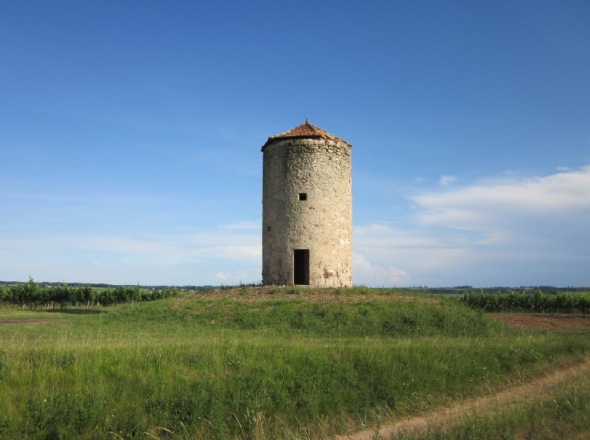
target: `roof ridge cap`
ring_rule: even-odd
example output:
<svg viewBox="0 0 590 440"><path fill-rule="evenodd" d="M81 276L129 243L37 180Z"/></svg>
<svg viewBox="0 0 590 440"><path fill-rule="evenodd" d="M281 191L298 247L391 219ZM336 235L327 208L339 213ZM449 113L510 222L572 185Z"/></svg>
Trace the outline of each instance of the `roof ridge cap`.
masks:
<svg viewBox="0 0 590 440"><path fill-rule="evenodd" d="M298 126L274 136L270 136L265 144L264 143L263 149L270 143L284 139L290 139L319 138L325 140L325 141L340 142L350 147L350 144L344 140L314 125L306 118L305 122Z"/></svg>

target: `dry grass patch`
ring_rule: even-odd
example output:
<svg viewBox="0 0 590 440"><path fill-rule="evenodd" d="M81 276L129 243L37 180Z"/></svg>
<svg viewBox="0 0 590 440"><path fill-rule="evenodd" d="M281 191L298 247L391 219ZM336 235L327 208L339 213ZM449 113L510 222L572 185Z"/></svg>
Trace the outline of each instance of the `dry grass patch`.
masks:
<svg viewBox="0 0 590 440"><path fill-rule="evenodd" d="M352 288L348 289L342 288L332 288L318 289L306 287L249 286L245 287L224 288L192 293L177 297L172 300L172 308L181 308L195 300L225 300L248 303L282 301L288 300L295 301L305 301L315 303L344 303L367 302L409 302L442 303L442 299L425 296L404 293L390 289L383 289L383 293L378 289Z"/></svg>
<svg viewBox="0 0 590 440"><path fill-rule="evenodd" d="M590 315L568 314L561 314L557 315L553 314L500 314L490 313L485 315L490 318L498 321L511 328L520 329L562 330L575 329L590 329Z"/></svg>

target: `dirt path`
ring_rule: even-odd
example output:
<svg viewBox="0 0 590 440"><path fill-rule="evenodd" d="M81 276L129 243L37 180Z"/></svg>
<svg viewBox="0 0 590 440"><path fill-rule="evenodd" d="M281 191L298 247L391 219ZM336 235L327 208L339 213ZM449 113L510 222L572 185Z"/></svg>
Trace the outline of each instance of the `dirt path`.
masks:
<svg viewBox="0 0 590 440"><path fill-rule="evenodd" d="M362 440L389 439L403 433L418 433L426 431L428 428L449 426L459 421L466 416L474 415L480 412L488 412L514 405L525 400L529 402L541 399L545 395L552 389L585 373L590 371L590 357L587 357L582 363L566 369L554 372L548 375L525 384L513 387L493 395L485 396L466 400L449 407L435 409L418 416L404 418L377 428L371 429L336 437L336 440Z"/></svg>

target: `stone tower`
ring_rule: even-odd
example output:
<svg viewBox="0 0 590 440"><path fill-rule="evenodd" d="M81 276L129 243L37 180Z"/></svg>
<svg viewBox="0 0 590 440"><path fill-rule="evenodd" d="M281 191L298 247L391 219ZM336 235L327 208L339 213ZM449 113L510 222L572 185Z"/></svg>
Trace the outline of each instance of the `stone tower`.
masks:
<svg viewBox="0 0 590 440"><path fill-rule="evenodd" d="M307 122L284 133L269 137L263 148L263 270L262 277L264 285L309 285L317 287L339 287L352 285L352 203L351 144L313 125Z"/></svg>

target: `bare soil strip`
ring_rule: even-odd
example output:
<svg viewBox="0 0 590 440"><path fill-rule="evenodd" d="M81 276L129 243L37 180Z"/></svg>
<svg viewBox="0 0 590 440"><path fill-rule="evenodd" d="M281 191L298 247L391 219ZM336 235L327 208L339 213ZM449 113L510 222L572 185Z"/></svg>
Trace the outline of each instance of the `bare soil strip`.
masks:
<svg viewBox="0 0 590 440"><path fill-rule="evenodd" d="M465 400L450 407L439 408L416 416L400 419L376 428L371 429L336 437L336 440L361 440L390 439L402 434L425 432L428 428L439 428L453 425L465 417L474 415L481 412L489 412L502 410L524 401L529 403L540 399L552 389L585 373L590 371L590 357L586 357L582 363L553 373L525 384L513 387L492 395Z"/></svg>
<svg viewBox="0 0 590 440"><path fill-rule="evenodd" d="M590 315L578 314L539 314L517 313L489 313L485 315L490 318L501 322L509 327L517 329L532 329L555 330L586 329L590 327Z"/></svg>

